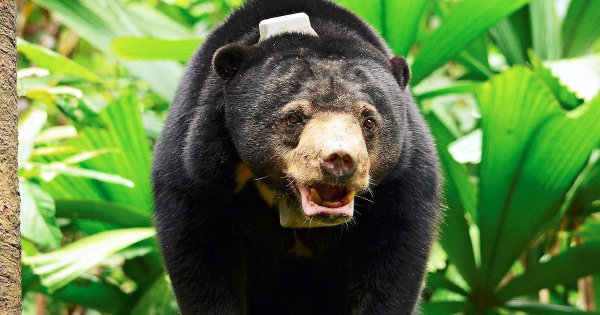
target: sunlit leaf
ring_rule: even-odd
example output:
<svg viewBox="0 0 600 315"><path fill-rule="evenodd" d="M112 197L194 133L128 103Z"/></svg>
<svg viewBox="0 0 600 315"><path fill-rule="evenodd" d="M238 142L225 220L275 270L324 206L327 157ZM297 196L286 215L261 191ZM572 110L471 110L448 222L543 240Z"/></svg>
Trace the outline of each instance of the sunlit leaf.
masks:
<svg viewBox="0 0 600 315"><path fill-rule="evenodd" d="M144 128L145 128L149 138L156 140L159 139L161 133L164 127L165 122L161 119L153 112L148 111L144 113L142 117L143 121Z"/></svg>
<svg viewBox="0 0 600 315"><path fill-rule="evenodd" d="M164 22L167 17L155 18L149 21L142 19L135 13L122 7L122 5L113 0L98 1L94 0L34 0L34 2L47 9L60 18L62 22L76 32L87 41L105 53L110 54L110 43L113 38L125 36L160 36L164 29L181 30L186 29L174 27L172 23ZM168 101L173 99L178 82L183 72L183 68L179 63L164 61L128 61L123 64L134 75L147 82L154 90ZM174 37L193 37L190 30L168 34ZM136 10L141 10L140 7L145 5L136 6Z"/></svg>
<svg viewBox="0 0 600 315"><path fill-rule="evenodd" d="M353 0L336 0L336 2L342 5L358 15L372 25L376 29L378 30L381 35L384 35L384 31L383 18L382 20L383 12L382 1L375 1Z"/></svg>
<svg viewBox="0 0 600 315"><path fill-rule="evenodd" d="M111 48L114 54L124 60L171 60L187 62L200 44L201 40L197 38L181 39L164 39L150 38L128 37L119 37L111 41Z"/></svg>
<svg viewBox="0 0 600 315"><path fill-rule="evenodd" d="M126 90L121 97L108 105L100 114L102 121L106 122L106 128L85 127L80 130L78 138L63 143L77 148L82 152L91 152L107 149L114 153L97 156L81 163L81 168L111 174L117 174L129 181L126 186L109 184L98 182L74 180L63 177L58 177L43 186L58 200L74 199L83 200L92 200L96 198L132 206L146 211L149 213L153 210L150 189L150 148L142 121L138 100L132 90ZM128 188L132 182L135 188Z"/></svg>
<svg viewBox="0 0 600 315"><path fill-rule="evenodd" d="M481 144L482 136L481 129L477 129L472 132L464 136L449 144L448 150L454 159L455 160L460 163L463 164L469 163L476 164L480 163L481 159Z"/></svg>
<svg viewBox="0 0 600 315"><path fill-rule="evenodd" d="M54 147L44 147L38 148L33 151L31 156L32 158L48 156L61 155L75 153L78 151L75 147L65 146L58 146Z"/></svg>
<svg viewBox="0 0 600 315"><path fill-rule="evenodd" d="M539 0L532 0L530 4L530 13L533 48L537 55L541 57L544 60L554 60L559 59L562 55L562 48L561 44L562 40L561 27L561 22L557 14L555 1Z"/></svg>
<svg viewBox="0 0 600 315"><path fill-rule="evenodd" d="M545 62L544 65L549 68L556 77L571 90L575 92L579 96L588 101L594 98L600 91L600 54L595 54L573 59L567 59Z"/></svg>
<svg viewBox="0 0 600 315"><path fill-rule="evenodd" d="M537 235L546 222L555 218L559 213L561 201L586 163L592 151L600 141L600 125L596 122L600 114L600 97L568 113L564 113L546 85L528 69L516 67L494 78L477 93L482 112L482 127L483 133L482 160L480 167L478 223L481 235L483 281L491 288L495 287L530 240Z"/></svg>
<svg viewBox="0 0 600 315"><path fill-rule="evenodd" d="M582 104L583 100L577 97L577 95L573 92L566 86L556 77L552 73L534 54L530 54L530 60L535 72L537 73L539 77L543 79L550 88L563 107L568 110L573 109Z"/></svg>
<svg viewBox="0 0 600 315"><path fill-rule="evenodd" d="M66 164L58 163L45 164L39 163L31 163L40 173L41 178L47 181L53 180L55 176L62 175L86 178L97 180L103 182L125 186L131 188L135 187L135 183L118 175L106 173L94 170L74 167L67 166Z"/></svg>
<svg viewBox="0 0 600 315"><path fill-rule="evenodd" d="M20 177L19 182L19 189L21 198L20 215L21 226L20 226L21 236L44 248L56 248L60 246L62 237L61 232L56 221L54 200L36 184L28 182L24 179Z"/></svg>
<svg viewBox="0 0 600 315"><path fill-rule="evenodd" d="M96 266L109 256L138 242L151 237L154 235L154 230L150 228L133 228L103 232L84 238L55 251L24 258L24 262L29 265L35 273L41 277L42 284L47 287L49 292L53 292L61 288L78 277L83 273Z"/></svg>
<svg viewBox="0 0 600 315"><path fill-rule="evenodd" d="M598 18L600 15L600 6L596 0L571 0L567 15L565 18L562 30L564 45L564 55L569 58L581 56L590 52L594 48L594 44L599 42L600 36L600 28L598 24Z"/></svg>
<svg viewBox="0 0 600 315"><path fill-rule="evenodd" d="M63 160L62 163L69 165L72 164L78 164L80 163L105 154L114 153L119 152L117 151L106 148L104 149L100 149L92 151L85 151L69 157Z"/></svg>
<svg viewBox="0 0 600 315"><path fill-rule="evenodd" d="M90 70L78 64L70 59L42 46L30 43L20 38L17 40L17 50L28 58L32 62L39 67L46 68L52 72L72 75L77 76L92 82L96 82L100 81L100 78Z"/></svg>
<svg viewBox="0 0 600 315"><path fill-rule="evenodd" d="M90 125L103 126L103 122L98 117L98 110L95 105L85 98L82 91L78 89L66 86L60 86L56 87L50 86L39 86L41 87L30 88L25 91L24 96L30 99L41 101L47 105L55 106L76 125Z"/></svg>
<svg viewBox="0 0 600 315"><path fill-rule="evenodd" d="M522 46L522 42L514 26L508 18L499 22L493 27L490 30L490 34L494 39L499 49L503 54L510 66L520 64L524 65L527 61L526 48Z"/></svg>
<svg viewBox="0 0 600 315"><path fill-rule="evenodd" d="M77 136L77 130L74 126L70 125L62 125L58 126L49 127L38 134L35 138L35 144L41 144L60 141L63 140L73 138Z"/></svg>
<svg viewBox="0 0 600 315"><path fill-rule="evenodd" d="M47 117L47 113L43 110L35 108L30 108L26 113L19 118L18 152L18 163L19 167L23 167L28 160L34 149L34 142L36 137L46 122Z"/></svg>

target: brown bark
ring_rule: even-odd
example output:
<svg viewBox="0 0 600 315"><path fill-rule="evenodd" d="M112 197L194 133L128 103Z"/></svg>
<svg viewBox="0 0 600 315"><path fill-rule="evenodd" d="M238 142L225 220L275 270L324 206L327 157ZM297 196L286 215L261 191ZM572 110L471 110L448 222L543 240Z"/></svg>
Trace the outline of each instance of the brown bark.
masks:
<svg viewBox="0 0 600 315"><path fill-rule="evenodd" d="M14 0L0 0L0 314L21 314L21 281L20 258L19 205L20 200L18 190L17 163L17 141L18 143L16 76L16 4Z"/></svg>

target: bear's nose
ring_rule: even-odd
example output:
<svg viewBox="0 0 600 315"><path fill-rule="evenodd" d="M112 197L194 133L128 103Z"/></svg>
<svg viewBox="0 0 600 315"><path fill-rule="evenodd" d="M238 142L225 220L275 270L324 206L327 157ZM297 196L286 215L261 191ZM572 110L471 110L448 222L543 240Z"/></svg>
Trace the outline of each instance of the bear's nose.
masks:
<svg viewBox="0 0 600 315"><path fill-rule="evenodd" d="M324 153L320 161L321 167L324 172L329 175L333 176L337 178L347 177L353 175L356 170L356 160L350 153L340 150L336 152Z"/></svg>

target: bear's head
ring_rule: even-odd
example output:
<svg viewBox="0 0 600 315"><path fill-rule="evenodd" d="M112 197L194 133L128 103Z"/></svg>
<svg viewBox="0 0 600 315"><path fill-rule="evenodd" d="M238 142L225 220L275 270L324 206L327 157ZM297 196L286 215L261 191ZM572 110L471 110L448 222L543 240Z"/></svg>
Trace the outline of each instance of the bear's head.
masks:
<svg viewBox="0 0 600 315"><path fill-rule="evenodd" d="M224 116L225 126L239 157L259 181L275 193L275 204L279 208L281 224L285 227L312 227L336 225L349 221L354 215L355 197L369 198L370 189L385 178L398 162L404 138L408 136L406 121L406 109L412 99L406 88L410 74L405 60L400 57L389 58L382 52L369 45L356 45L354 41L334 40L291 34L286 34L254 45L230 44L219 49L213 56L213 69L222 81L224 97Z"/></svg>

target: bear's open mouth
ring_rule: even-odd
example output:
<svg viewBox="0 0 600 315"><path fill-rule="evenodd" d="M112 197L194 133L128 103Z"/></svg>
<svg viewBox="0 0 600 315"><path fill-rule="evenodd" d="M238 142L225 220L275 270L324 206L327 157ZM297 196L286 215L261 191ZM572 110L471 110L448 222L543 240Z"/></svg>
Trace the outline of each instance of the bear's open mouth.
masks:
<svg viewBox="0 0 600 315"><path fill-rule="evenodd" d="M326 185L315 184L313 185L296 185L301 195L302 210L307 217L321 216L336 217L352 217L353 215L355 190L350 188Z"/></svg>

